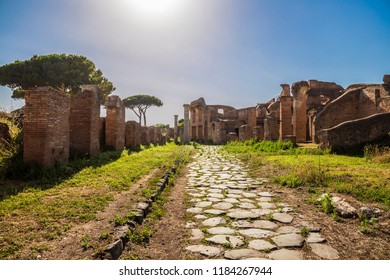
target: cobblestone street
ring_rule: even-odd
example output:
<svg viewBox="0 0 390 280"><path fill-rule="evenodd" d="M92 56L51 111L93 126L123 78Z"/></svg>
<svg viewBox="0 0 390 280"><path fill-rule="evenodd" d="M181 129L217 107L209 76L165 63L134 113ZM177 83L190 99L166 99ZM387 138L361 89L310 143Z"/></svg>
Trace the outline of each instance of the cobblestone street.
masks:
<svg viewBox="0 0 390 280"><path fill-rule="evenodd" d="M297 218L294 208L280 200L275 192L271 189L269 179L262 178L252 179L248 173L246 166L239 160L231 155L221 153L220 148L215 146L203 146L194 161L189 165L188 182L185 192L190 196L191 206L186 210L188 218L187 227L191 230L190 245L185 249L195 254L199 254L205 258L246 259L307 259L308 253L318 259L339 259L338 252L327 244L326 240L320 233L321 229Z"/></svg>

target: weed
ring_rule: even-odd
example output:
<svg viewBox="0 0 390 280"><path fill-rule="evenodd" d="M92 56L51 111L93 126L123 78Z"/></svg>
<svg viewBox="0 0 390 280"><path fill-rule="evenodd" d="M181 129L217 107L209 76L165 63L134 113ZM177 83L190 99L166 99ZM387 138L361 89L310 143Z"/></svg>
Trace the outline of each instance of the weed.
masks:
<svg viewBox="0 0 390 280"><path fill-rule="evenodd" d="M330 194L326 193L327 194L322 195L319 201L319 206L321 210L327 214L331 214L334 213L335 210L332 199Z"/></svg>
<svg viewBox="0 0 390 280"><path fill-rule="evenodd" d="M135 229L133 232L129 231L128 234L129 240L134 243L137 244L145 244L149 242L150 238L152 235L151 229L149 227L145 226L143 226L143 227Z"/></svg>
<svg viewBox="0 0 390 280"><path fill-rule="evenodd" d="M225 242L227 243L223 243L222 246L223 248L228 249L233 249L234 248L232 244L229 242Z"/></svg>
<svg viewBox="0 0 390 280"><path fill-rule="evenodd" d="M88 236L83 236L85 237L80 238L81 246L84 249L82 250L87 250L87 249L92 247L91 240L92 239Z"/></svg>
<svg viewBox="0 0 390 280"><path fill-rule="evenodd" d="M127 220L125 217L122 217L118 215L115 215L114 219L113 219L115 226L121 226L126 224Z"/></svg>
<svg viewBox="0 0 390 280"><path fill-rule="evenodd" d="M267 218L269 221L274 221L274 216L271 214L269 214Z"/></svg>
<svg viewBox="0 0 390 280"><path fill-rule="evenodd" d="M99 240L107 240L110 236L110 232L108 231L103 231L99 237Z"/></svg>
<svg viewBox="0 0 390 280"><path fill-rule="evenodd" d="M307 236L308 238L309 233L309 229L306 227L302 227L300 231L301 236L306 238Z"/></svg>
<svg viewBox="0 0 390 280"><path fill-rule="evenodd" d="M290 173L290 174L282 176L278 176L274 178L275 182L279 183L280 185L285 186L292 188L295 188L301 185L302 184L302 180L294 173Z"/></svg>
<svg viewBox="0 0 390 280"><path fill-rule="evenodd" d="M264 248L263 252L264 251L266 253L270 253L271 251L271 249L269 248Z"/></svg>

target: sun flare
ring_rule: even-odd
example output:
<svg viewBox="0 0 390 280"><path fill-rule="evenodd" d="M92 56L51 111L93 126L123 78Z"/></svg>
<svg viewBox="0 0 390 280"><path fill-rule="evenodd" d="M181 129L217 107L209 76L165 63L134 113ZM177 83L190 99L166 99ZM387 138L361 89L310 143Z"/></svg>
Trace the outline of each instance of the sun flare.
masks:
<svg viewBox="0 0 390 280"><path fill-rule="evenodd" d="M182 0L125 0L127 4L133 13L137 14L138 16L154 18L164 17L168 17L176 13L181 6L184 1Z"/></svg>

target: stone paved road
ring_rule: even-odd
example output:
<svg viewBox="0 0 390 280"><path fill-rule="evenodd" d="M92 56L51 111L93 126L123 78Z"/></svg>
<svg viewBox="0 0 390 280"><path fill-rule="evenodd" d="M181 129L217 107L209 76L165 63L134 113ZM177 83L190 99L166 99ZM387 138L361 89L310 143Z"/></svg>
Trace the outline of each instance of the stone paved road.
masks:
<svg viewBox="0 0 390 280"><path fill-rule="evenodd" d="M248 170L243 163L231 155L220 154L220 147L210 146L202 146L199 153L194 162L189 165L188 184L185 191L191 198L191 207L186 210L191 219L186 225L191 231L190 245L185 248L189 251L207 258L244 259L304 259L304 244L307 243L306 250L310 250L322 259L338 259L338 252L328 245L316 228L310 229L310 236L303 237L301 233L302 227L294 224L294 209L288 205L278 200L276 195L267 189L268 179L262 178L252 179L248 174Z"/></svg>

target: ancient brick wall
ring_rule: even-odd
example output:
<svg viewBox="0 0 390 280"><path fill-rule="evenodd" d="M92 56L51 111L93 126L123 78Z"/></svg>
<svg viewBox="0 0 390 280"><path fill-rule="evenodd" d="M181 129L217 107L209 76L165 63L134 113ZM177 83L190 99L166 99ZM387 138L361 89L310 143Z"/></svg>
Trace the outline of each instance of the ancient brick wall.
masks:
<svg viewBox="0 0 390 280"><path fill-rule="evenodd" d="M330 147L336 151L343 151L357 147L361 148L361 146L365 144L389 135L390 131L390 112L386 112L372 115L368 117L350 121L344 122L332 128L319 131L317 136L322 147Z"/></svg>
<svg viewBox="0 0 390 280"><path fill-rule="evenodd" d="M138 148L141 143L141 127L138 122L134 121L127 121L126 124L126 131L125 135L126 147L131 148Z"/></svg>
<svg viewBox="0 0 390 280"><path fill-rule="evenodd" d="M42 167L50 167L57 163L67 164L69 155L69 126L70 98L64 93L56 90L50 87L40 87L33 90L26 91L25 99L24 120L24 162L28 164L35 164Z"/></svg>
<svg viewBox="0 0 390 280"><path fill-rule="evenodd" d="M105 126L106 118L104 117L100 117L99 122L99 139L100 147L104 147L105 145Z"/></svg>
<svg viewBox="0 0 390 280"><path fill-rule="evenodd" d="M112 149L119 150L123 149L125 145L125 110L122 100L117 96L109 96L106 103L107 112L106 113L106 121L105 138L106 146Z"/></svg>
<svg viewBox="0 0 390 280"><path fill-rule="evenodd" d="M289 136L293 134L293 127L292 123L293 117L293 97L289 96L280 96L280 126L279 137L281 141L285 138L283 137Z"/></svg>
<svg viewBox="0 0 390 280"><path fill-rule="evenodd" d="M82 86L82 91L71 98L69 123L70 131L70 155L85 155L96 156L99 152L100 145L99 141L100 135L100 89L94 85L89 85L85 86Z"/></svg>
<svg viewBox="0 0 390 280"><path fill-rule="evenodd" d="M141 127L141 144L145 146L150 145L150 144L149 127L143 127L145 126Z"/></svg>
<svg viewBox="0 0 390 280"><path fill-rule="evenodd" d="M382 85L358 85L349 87L343 95L329 103L321 112L317 114L314 120L314 129L316 134L321 130L331 128L346 121L354 120L366 117L378 113L390 111L390 107L386 105L389 98L389 94ZM315 140L318 141L318 138L315 134Z"/></svg>

